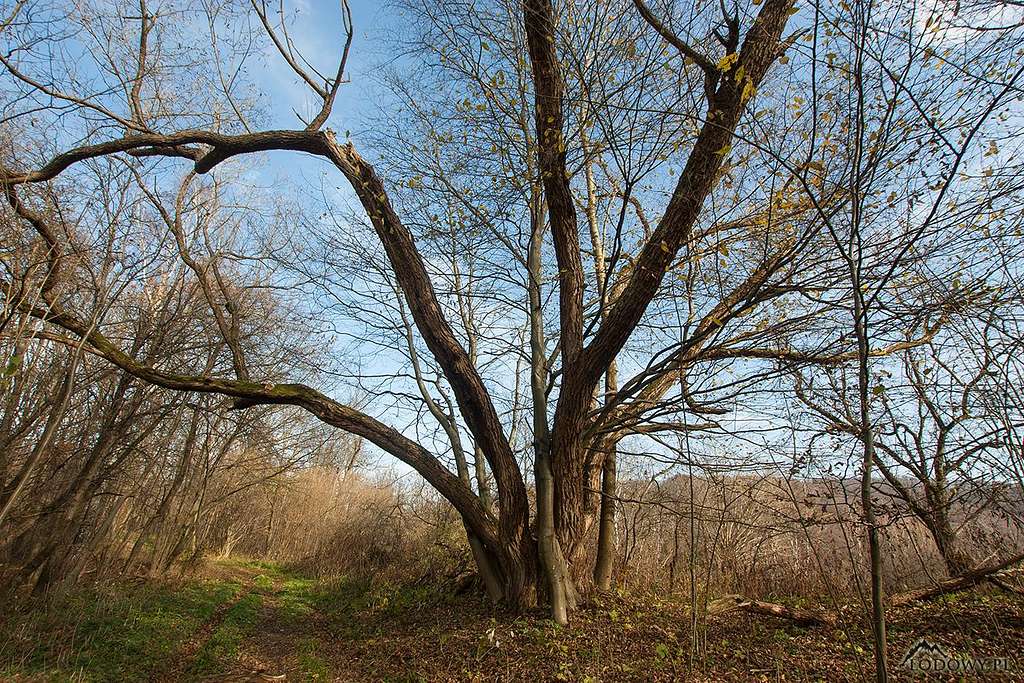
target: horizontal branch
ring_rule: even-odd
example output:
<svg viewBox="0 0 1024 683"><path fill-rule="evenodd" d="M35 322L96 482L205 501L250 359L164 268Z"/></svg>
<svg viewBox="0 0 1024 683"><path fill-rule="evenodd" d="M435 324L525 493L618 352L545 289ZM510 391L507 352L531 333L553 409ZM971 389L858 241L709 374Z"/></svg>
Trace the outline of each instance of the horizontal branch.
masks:
<svg viewBox="0 0 1024 683"><path fill-rule="evenodd" d="M195 164L195 171L200 174L207 173L224 160L240 154L279 150L300 151L328 157L328 138L326 132L308 131L277 130L238 135L226 135L209 131L187 130L169 134L148 134L132 135L101 143L81 146L59 154L37 170L29 171L0 170L0 180L9 185L43 182L54 178L75 164L87 160L119 153L133 153L138 156L173 156L191 159ZM209 150L201 150L188 147L188 145L209 145Z"/></svg>
<svg viewBox="0 0 1024 683"><path fill-rule="evenodd" d="M960 575L937 583L928 587L916 589L893 595L890 599L890 604L894 606L902 606L912 602L928 600L944 595L969 589L979 584L1000 572L1016 564L1024 561L1024 553L1019 553L1004 561L982 565Z"/></svg>
<svg viewBox="0 0 1024 683"><path fill-rule="evenodd" d="M711 615L722 615L737 611L743 611L755 614L789 619L800 625L828 626L833 627L838 623L835 615L821 611L798 607L791 607L779 604L750 599L740 595L729 595L713 601L709 606L708 610Z"/></svg>
<svg viewBox="0 0 1024 683"><path fill-rule="evenodd" d="M151 384L173 390L220 394L234 398L234 407L240 409L261 405L292 405L304 409L325 423L364 438L414 469L456 507L472 530L490 547L497 547L497 539L492 521L475 494L459 479L422 446L395 429L364 413L337 401L306 385L294 383L261 383L204 376L191 376L164 371L141 363L121 349L104 335L69 313L36 307L26 307L26 311L32 316L70 332L86 342L92 351L131 375ZM64 343L64 339L53 334L50 339Z"/></svg>

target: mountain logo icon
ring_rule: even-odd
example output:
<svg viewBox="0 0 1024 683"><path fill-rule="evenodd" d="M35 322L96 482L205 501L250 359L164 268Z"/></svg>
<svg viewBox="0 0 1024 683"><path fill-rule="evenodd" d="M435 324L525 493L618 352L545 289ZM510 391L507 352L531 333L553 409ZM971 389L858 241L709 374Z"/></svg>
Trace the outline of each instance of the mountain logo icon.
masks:
<svg viewBox="0 0 1024 683"><path fill-rule="evenodd" d="M940 644L930 641L926 638L921 638L914 642L902 659L900 666L904 668L914 668L912 663L919 659L938 660L949 661L951 657Z"/></svg>
<svg viewBox="0 0 1024 683"><path fill-rule="evenodd" d="M900 668L906 671L924 673L967 674L1006 672L1011 670L1012 663L1009 657L973 657L968 655L954 656L938 643L925 638L921 638L913 643L900 662Z"/></svg>

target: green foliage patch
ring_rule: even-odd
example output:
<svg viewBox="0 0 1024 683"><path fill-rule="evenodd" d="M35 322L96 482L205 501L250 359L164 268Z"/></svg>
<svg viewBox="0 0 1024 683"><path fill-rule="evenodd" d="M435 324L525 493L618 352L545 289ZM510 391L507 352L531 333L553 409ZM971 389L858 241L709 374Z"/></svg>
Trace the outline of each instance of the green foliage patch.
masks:
<svg viewBox="0 0 1024 683"><path fill-rule="evenodd" d="M0 670L4 676L16 673L51 680L75 679L89 681L142 680L170 665L175 654L185 641L213 616L218 607L233 599L242 588L241 584L231 581L200 581L177 585L161 584L133 585L121 583L105 587L76 590L52 601L41 610L3 615L1 623Z"/></svg>

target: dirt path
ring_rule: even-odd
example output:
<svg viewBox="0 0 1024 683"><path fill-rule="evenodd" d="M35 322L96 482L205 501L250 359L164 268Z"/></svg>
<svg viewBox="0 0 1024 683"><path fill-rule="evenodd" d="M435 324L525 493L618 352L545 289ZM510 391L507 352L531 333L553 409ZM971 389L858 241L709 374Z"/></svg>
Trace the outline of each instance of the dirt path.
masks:
<svg viewBox="0 0 1024 683"><path fill-rule="evenodd" d="M328 618L321 610L320 598L315 582L292 576L275 576L271 588L260 591L261 604L251 632L239 649L236 662L229 679L233 681L259 681L276 680L299 681L336 681L359 680L356 676L346 675L343 663L338 660L336 648L339 641L330 631Z"/></svg>
<svg viewBox="0 0 1024 683"><path fill-rule="evenodd" d="M253 583L248 583L229 600L219 606L206 622L189 639L180 649L175 657L171 669L153 679L159 683L176 683L185 679L187 673L195 661L197 653L207 644L213 635L221 625L230 611L244 599L252 593L254 587Z"/></svg>
<svg viewBox="0 0 1024 683"><path fill-rule="evenodd" d="M516 616L494 611L482 596L452 596L445 587L377 584L363 580L317 579L268 562L219 560L182 581L82 594L42 617L27 617L8 630L7 659L0 659L0 679L30 683L55 680L220 682L299 681L640 681L797 680L864 681L871 635L862 625L859 604L845 605L838 611L843 628L810 627L743 612L713 620L700 635L703 644L699 659L690 661L689 608L683 600L652 601L650 595L610 595L578 612L570 629L556 628L541 610ZM1013 669L1004 679L1024 681L1020 645L1024 640L1024 598L1012 593L976 591L890 610L890 651L900 656L923 637L957 657L1010 661Z"/></svg>
<svg viewBox="0 0 1024 683"><path fill-rule="evenodd" d="M191 637L179 647L170 667L151 679L160 683L184 681L213 681L234 683L264 681L333 681L360 680L355 676L345 675L334 650L329 644L335 640L330 631L327 618L319 609L323 596L318 582L285 572L276 567L229 567L219 566L206 573L208 580L237 582L241 587L236 594L217 607L215 611Z"/></svg>
<svg viewBox="0 0 1024 683"><path fill-rule="evenodd" d="M839 615L846 628L799 626L792 621L742 612L709 621L700 660L689 661L688 605L674 600L652 604L648 596L612 596L577 613L571 629L557 628L539 611L513 618L496 612L482 599L454 598L433 586L383 586L359 581L316 579L273 564L252 563L242 566L221 563L205 575L208 581L232 583L237 588L179 648L172 663L158 681L250 682L271 681L532 681L763 681L769 679L859 681L865 677L870 634L859 625L857 606L845 606ZM1024 670L1024 661L1016 661L1024 633L1024 602L1017 595L977 593L891 610L891 651L905 653L919 637L927 637L958 656L1012 658Z"/></svg>

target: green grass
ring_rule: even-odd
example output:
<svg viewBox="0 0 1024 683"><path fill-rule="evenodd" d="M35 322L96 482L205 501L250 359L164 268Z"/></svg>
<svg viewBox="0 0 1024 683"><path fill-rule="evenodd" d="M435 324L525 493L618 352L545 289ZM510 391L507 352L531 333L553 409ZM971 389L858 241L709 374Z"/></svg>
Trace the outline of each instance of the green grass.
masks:
<svg viewBox="0 0 1024 683"><path fill-rule="evenodd" d="M330 665L318 654L320 643L316 638L309 638L302 643L299 652L299 662L304 678L308 681L326 681L331 680L332 676Z"/></svg>
<svg viewBox="0 0 1024 683"><path fill-rule="evenodd" d="M319 586L317 582L309 579L299 578L290 578L282 582L276 596L278 603L278 613L283 620L290 623L296 623L302 621L315 611L317 604L322 599L319 593Z"/></svg>
<svg viewBox="0 0 1024 683"><path fill-rule="evenodd" d="M261 574L253 578L253 587L261 591L265 591L273 589L274 585L273 579L265 574Z"/></svg>
<svg viewBox="0 0 1024 683"><path fill-rule="evenodd" d="M155 582L141 585L118 581L101 588L79 588L44 606L36 606L31 612L0 614L0 681L16 676L23 680L142 681L163 675L193 680L216 676L236 666L242 653L250 647L262 620L289 625L295 633L294 653L303 676L310 681L331 680L331 670L321 641L308 626L312 620L348 632L360 639L370 636L355 615L388 613L423 602L416 591L375 588L364 582L339 580L327 581L304 578L277 564L241 559L212 561L210 579L195 579L175 584Z"/></svg>
<svg viewBox="0 0 1024 683"><path fill-rule="evenodd" d="M238 582L219 581L215 582L194 582L178 586L162 585L113 585L104 589L80 590L56 600L42 610L1 617L0 677L17 673L47 680L82 680L91 681L144 680L169 665L182 643L213 615L218 607L233 598L242 587Z"/></svg>
<svg viewBox="0 0 1024 683"><path fill-rule="evenodd" d="M225 671L236 658L240 647L246 637L251 634L257 623L258 611L262 601L259 595L251 593L245 596L228 610L219 626L198 651L188 671L189 677L200 677Z"/></svg>
<svg viewBox="0 0 1024 683"><path fill-rule="evenodd" d="M262 573L269 576L279 576L284 574L285 570L278 564L274 562L238 557L232 557L211 561L215 565L227 568L237 568Z"/></svg>

